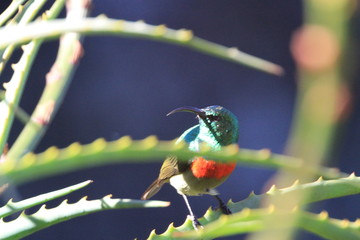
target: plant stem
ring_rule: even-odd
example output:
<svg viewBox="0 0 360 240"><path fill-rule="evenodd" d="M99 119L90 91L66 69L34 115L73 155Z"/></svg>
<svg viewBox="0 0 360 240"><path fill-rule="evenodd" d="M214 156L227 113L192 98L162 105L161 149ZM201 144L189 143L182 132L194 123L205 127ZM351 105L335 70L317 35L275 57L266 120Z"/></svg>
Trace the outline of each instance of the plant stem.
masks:
<svg viewBox="0 0 360 240"><path fill-rule="evenodd" d="M4 147L7 142L11 126L13 122L15 111L18 107L19 102L24 89L25 84L33 62L37 52L41 44L42 40L35 40L23 47L24 52L20 60L14 67L14 73L10 81L6 85L6 90L4 100L0 102L0 153L2 153Z"/></svg>
<svg viewBox="0 0 360 240"><path fill-rule="evenodd" d="M32 2L28 2L23 8L19 9L19 11L17 15L12 19L11 24L24 25L32 21L39 12L43 6L47 1L48 0L33 0ZM52 10L47 11L43 18L50 19L57 17L60 11L63 7L65 2L65 0L57 0L53 5L51 8ZM11 44L5 49L1 52L2 57L0 65L0 74L1 74L7 62L10 58L12 54L16 47L15 45Z"/></svg>
<svg viewBox="0 0 360 240"><path fill-rule="evenodd" d="M26 0L13 0L6 10L0 15L0 26L3 26L5 22L9 20L15 13L19 8Z"/></svg>
<svg viewBox="0 0 360 240"><path fill-rule="evenodd" d="M341 102L347 103L343 94L347 88L344 83L340 70L341 60L347 33L346 31L349 17L348 12L351 6L351 1L345 0L334 1L304 0L305 10L305 24L294 34L291 45L291 49L299 70L298 90L294 120L288 144L288 154L304 159L304 165L315 170L319 169L325 159L329 159L334 154L334 138L338 123L342 116ZM272 222L277 222L278 226L290 223L289 227L281 231L266 231L253 235L250 239L270 240L274 239L281 240L293 239L296 233L295 226L298 217L295 213L287 218L278 220L271 219ZM275 180L275 184L280 186L298 179L302 182L307 182L314 178L314 174L308 171L304 171L300 168L290 174L286 170L280 171ZM275 198L271 201L277 209L292 209L312 194L303 191L288 198Z"/></svg>
<svg viewBox="0 0 360 240"><path fill-rule="evenodd" d="M14 116L19 108L19 104L32 64L43 41L42 39L38 39L31 42L23 47L24 51L23 55L17 64L13 65L14 67L14 73L10 81L6 85L7 90L4 95L4 100L0 102L0 153L2 153L8 138L11 127L13 122ZM52 19L56 17L60 12L64 5L64 0L57 0L52 6L48 12L42 17ZM28 22L32 19L32 15L35 10L36 14L43 3L43 0L38 2L34 7L30 7L26 10L32 12L24 15L28 17L23 17L20 21ZM6 48L7 56L9 57L14 49L14 45L11 45ZM29 121L29 125L32 125L32 127L36 127L32 121ZM4 61L1 65L3 67L4 65ZM23 113L20 117L25 115ZM2 60L6 61L6 58Z"/></svg>
<svg viewBox="0 0 360 240"><path fill-rule="evenodd" d="M73 75L74 72L82 54L82 47L80 41L80 35L76 33L68 33L60 38L60 45L57 57L54 64L46 77L46 86L40 99L31 117L31 121L26 125L14 144L10 149L8 153L7 158L19 160L26 153L34 150L46 130L48 125L57 111L63 99ZM88 12L89 2L88 0L79 1L71 0L67 2L67 17L65 21L69 22L70 21L74 22L86 16Z"/></svg>

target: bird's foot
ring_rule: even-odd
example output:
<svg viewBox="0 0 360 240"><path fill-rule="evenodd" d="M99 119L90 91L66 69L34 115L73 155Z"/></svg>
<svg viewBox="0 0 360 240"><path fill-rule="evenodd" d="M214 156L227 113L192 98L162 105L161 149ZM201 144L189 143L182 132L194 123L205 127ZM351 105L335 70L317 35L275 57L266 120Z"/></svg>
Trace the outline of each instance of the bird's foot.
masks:
<svg viewBox="0 0 360 240"><path fill-rule="evenodd" d="M193 226L195 230L199 230L199 228L203 229L203 228L202 224L198 221L197 217L193 215L188 215L188 218L191 219L192 223Z"/></svg>
<svg viewBox="0 0 360 240"><path fill-rule="evenodd" d="M232 214L231 210L227 207L227 206L221 199L218 195L214 195L214 197L218 200L219 204L219 207L220 209L223 214L228 215Z"/></svg>
<svg viewBox="0 0 360 240"><path fill-rule="evenodd" d="M219 206L222 213L226 215L231 215L232 213L230 209L225 205L221 205Z"/></svg>

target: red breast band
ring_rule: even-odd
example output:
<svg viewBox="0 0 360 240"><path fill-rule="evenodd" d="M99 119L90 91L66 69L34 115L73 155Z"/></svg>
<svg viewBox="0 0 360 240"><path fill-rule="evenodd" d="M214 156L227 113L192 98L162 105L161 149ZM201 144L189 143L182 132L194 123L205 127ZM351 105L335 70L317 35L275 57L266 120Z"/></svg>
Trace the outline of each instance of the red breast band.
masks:
<svg viewBox="0 0 360 240"><path fill-rule="evenodd" d="M198 157L192 162L190 168L194 176L198 178L213 178L220 179L227 176L231 174L231 172L235 169L236 163L221 163L211 160L207 160L201 157Z"/></svg>

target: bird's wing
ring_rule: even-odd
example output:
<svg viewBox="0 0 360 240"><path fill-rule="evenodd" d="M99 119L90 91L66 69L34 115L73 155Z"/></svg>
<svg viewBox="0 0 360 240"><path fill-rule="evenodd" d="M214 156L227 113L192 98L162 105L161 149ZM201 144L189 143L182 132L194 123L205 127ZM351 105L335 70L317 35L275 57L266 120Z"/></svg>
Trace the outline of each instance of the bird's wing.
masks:
<svg viewBox="0 0 360 240"><path fill-rule="evenodd" d="M142 200L146 200L150 198L154 195L160 190L164 183L168 182L171 177L175 175L179 174L177 159L177 158L173 156L169 156L164 161L160 170L159 176L145 191L141 197Z"/></svg>
<svg viewBox="0 0 360 240"><path fill-rule="evenodd" d="M175 175L179 174L179 169L178 164L177 157L173 156L170 156L166 158L162 165L161 170L160 168L159 180L167 180L171 177Z"/></svg>
<svg viewBox="0 0 360 240"><path fill-rule="evenodd" d="M158 179L165 182L169 180L172 176L179 174L185 171L189 165L190 163L179 161L178 160L176 156L169 156L164 161L160 170L159 178ZM199 133L199 126L197 125L185 131L179 138L177 142L178 143L181 141L185 141L189 146L189 150L194 150L192 146L192 145L196 144L197 146L197 137Z"/></svg>

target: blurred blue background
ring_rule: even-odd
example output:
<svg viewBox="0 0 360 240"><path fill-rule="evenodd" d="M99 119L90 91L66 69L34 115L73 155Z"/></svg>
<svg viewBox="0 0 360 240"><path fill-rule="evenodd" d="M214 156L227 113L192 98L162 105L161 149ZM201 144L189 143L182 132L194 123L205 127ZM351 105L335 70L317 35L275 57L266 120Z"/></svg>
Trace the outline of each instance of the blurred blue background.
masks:
<svg viewBox="0 0 360 240"><path fill-rule="evenodd" d="M284 67L286 74L280 78L177 46L145 40L109 37L86 37L84 43L85 53L65 100L37 151L42 151L51 146L65 147L76 141L85 144L103 136L106 140L114 140L124 135L130 135L137 140L155 134L161 139L168 140L176 138L186 129L196 124L194 116L187 114L180 114L169 117L164 116L172 109L187 105L201 107L218 104L226 107L238 117L240 125L240 147L254 149L268 148L277 153L282 153L286 145L293 113L296 90L296 79L295 66L289 51L289 44L292 34L302 23L302 5L300 0L285 1L235 0L222 1L196 0L159 0L155 1L135 0L94 0L92 17L104 13L109 17L135 21L141 19L150 24L164 24L173 29L185 28L193 30L196 36L230 47L234 46L245 52L276 63ZM111 211L93 214L63 223L34 234L26 239L132 239L136 237L144 240L154 227L159 234L164 231L170 222L180 225L188 213L182 198L170 186L166 186L153 198L172 202L170 207L159 209L142 209ZM150 164L133 164L111 165L60 175L18 186L19 196L25 198L90 179L95 180L92 185L69 196L71 202L87 194L91 200L112 193L114 197L138 199L146 188L157 176L161 162ZM224 200L232 198L235 202L245 198L252 190L261 194L267 181L274 174L273 170L238 166L234 173L219 189ZM356 97L350 119L340 135L338 155L333 158L332 166L339 166L346 172L358 171L360 133L359 112ZM43 89L46 75L55 59L58 43L50 42L43 45L31 74L21 105L28 113L33 109ZM319 209L326 206L332 217L355 219L360 211L351 204L360 201L359 197L348 197L326 202ZM217 204L210 196L189 198L195 214L201 217L208 207ZM16 123L10 143L14 140L22 128L21 124ZM1 82L9 80L11 72L9 71L2 77ZM54 201L48 206L56 206L60 201ZM309 234L306 239L317 239Z"/></svg>

